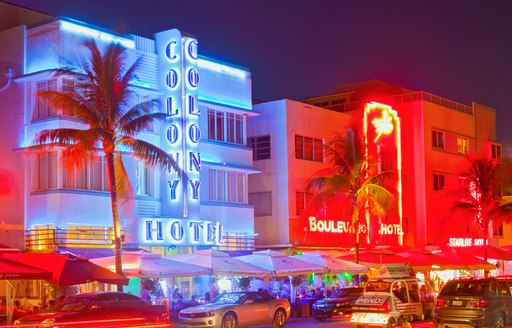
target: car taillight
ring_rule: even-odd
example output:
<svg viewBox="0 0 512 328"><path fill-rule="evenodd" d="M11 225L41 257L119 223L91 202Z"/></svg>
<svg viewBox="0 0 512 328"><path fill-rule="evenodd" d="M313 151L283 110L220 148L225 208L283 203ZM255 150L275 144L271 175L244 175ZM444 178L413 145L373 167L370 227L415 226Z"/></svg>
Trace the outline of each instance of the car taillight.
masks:
<svg viewBox="0 0 512 328"><path fill-rule="evenodd" d="M387 312L391 311L390 302L390 300L389 297L383 305L384 311Z"/></svg>
<svg viewBox="0 0 512 328"><path fill-rule="evenodd" d="M480 308L484 308L488 306L489 304L488 300L484 299L478 299L480 300L470 302L471 306Z"/></svg>
<svg viewBox="0 0 512 328"><path fill-rule="evenodd" d="M445 306L446 305L446 301L443 299L438 298L437 297L436 302L435 304L436 308L440 308Z"/></svg>

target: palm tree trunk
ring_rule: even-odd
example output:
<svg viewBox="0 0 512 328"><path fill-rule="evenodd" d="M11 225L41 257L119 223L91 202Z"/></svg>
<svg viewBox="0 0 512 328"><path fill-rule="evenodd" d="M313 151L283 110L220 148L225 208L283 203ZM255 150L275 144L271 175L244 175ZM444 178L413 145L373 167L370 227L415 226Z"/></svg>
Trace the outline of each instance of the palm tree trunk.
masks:
<svg viewBox="0 0 512 328"><path fill-rule="evenodd" d="M122 265L121 250L121 231L119 213L118 206L117 187L114 168L114 154L111 152L106 153L107 169L109 178L111 201L111 205L113 217L114 237L114 247L115 269L117 274L123 275ZM117 291L123 291L123 285L118 283L117 287Z"/></svg>
<svg viewBox="0 0 512 328"><path fill-rule="evenodd" d="M354 232L355 234L355 250L354 261L357 265L359 262L359 248L360 244L359 223L359 208L355 204L354 207L352 215L352 224L355 230Z"/></svg>

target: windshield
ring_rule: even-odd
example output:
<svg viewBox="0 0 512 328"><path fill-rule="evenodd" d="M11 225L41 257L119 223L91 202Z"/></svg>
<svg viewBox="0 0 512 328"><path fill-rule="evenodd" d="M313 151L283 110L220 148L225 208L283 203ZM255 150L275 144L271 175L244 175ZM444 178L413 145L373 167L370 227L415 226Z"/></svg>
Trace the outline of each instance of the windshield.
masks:
<svg viewBox="0 0 512 328"><path fill-rule="evenodd" d="M79 311L83 310L88 307L89 303L91 302L91 298L89 297L71 297L66 299L57 305L55 309L57 311Z"/></svg>
<svg viewBox="0 0 512 328"><path fill-rule="evenodd" d="M230 293L228 294L221 294L215 297L210 303L225 304L238 304L245 295L246 294L240 293Z"/></svg>
<svg viewBox="0 0 512 328"><path fill-rule="evenodd" d="M368 292L390 292L391 288L391 282L381 281L371 281L369 282L368 282L365 288L365 291Z"/></svg>
<svg viewBox="0 0 512 328"><path fill-rule="evenodd" d="M445 287L441 290L440 295L446 295L467 296L482 296L484 293L485 285L485 281L473 281L469 280L467 281L461 281L448 283Z"/></svg>
<svg viewBox="0 0 512 328"><path fill-rule="evenodd" d="M331 298L341 298L358 296L362 294L362 289L358 288L343 288L335 291L330 297Z"/></svg>

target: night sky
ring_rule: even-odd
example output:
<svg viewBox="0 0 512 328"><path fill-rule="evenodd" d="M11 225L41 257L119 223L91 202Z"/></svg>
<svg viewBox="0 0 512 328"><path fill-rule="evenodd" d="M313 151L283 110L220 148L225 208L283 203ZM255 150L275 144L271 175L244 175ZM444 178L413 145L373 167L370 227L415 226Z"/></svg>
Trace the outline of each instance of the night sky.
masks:
<svg viewBox="0 0 512 328"><path fill-rule="evenodd" d="M496 109L498 117L498 137L506 148L512 148L512 109L509 103L512 91L512 1L473 0L407 1L382 0L378 1L312 0L185 0L7 0L9 2L57 16L65 16L120 32L152 37L155 32L175 28L192 34L199 40L199 53L249 68L252 74L254 99L269 100L286 98L297 99L331 92L336 84L372 79L381 79L414 90L422 90L466 104L476 101Z"/></svg>

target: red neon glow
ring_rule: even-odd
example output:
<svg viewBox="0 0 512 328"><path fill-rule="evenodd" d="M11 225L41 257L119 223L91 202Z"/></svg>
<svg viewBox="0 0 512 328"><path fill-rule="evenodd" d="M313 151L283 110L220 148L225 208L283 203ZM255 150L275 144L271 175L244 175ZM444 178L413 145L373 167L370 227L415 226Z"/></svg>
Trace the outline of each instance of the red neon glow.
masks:
<svg viewBox="0 0 512 328"><path fill-rule="evenodd" d="M383 111L382 114L383 115L379 118L375 118L372 120L372 124L374 125L377 135L374 140L374 142L377 142L379 138L380 138L382 134L389 134L393 131L394 127L392 122L392 118L387 111Z"/></svg>
<svg viewBox="0 0 512 328"><path fill-rule="evenodd" d="M369 160L370 155L375 156L379 164L378 171L382 172L381 163L381 148L385 146L396 148L396 156L395 161L397 173L397 203L400 232L402 232L403 220L403 210L402 206L403 202L401 173L402 175L402 155L401 142L400 119L398 116L397 111L393 110L391 106L375 102L371 102L366 105L364 111L363 126L363 130L365 141L365 154L366 160ZM399 245L403 245L403 233L398 234ZM386 140L381 140L383 135L393 137L393 130L395 131L394 138ZM367 210L366 215L367 226L370 227L370 216ZM375 128L371 132L369 129L369 120ZM369 243L370 234L367 234L367 242ZM373 140L372 144L369 143L369 140ZM368 139L372 137L374 139ZM387 141L388 145L385 144Z"/></svg>

